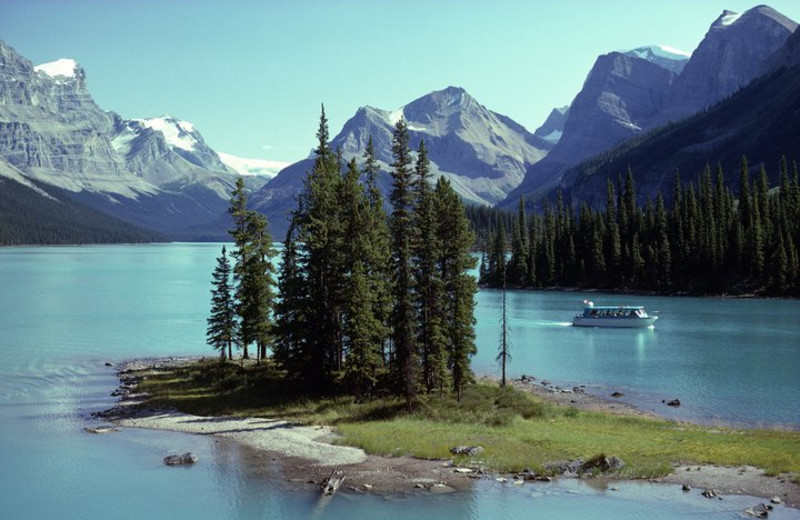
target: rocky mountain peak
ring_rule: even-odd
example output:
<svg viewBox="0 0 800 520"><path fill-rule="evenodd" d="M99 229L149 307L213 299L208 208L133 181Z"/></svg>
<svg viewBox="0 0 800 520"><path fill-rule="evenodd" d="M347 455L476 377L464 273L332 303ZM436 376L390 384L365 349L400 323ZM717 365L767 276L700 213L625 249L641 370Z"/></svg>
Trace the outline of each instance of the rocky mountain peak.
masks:
<svg viewBox="0 0 800 520"><path fill-rule="evenodd" d="M651 45L636 48L627 51L623 51L623 54L637 57L658 65L677 74L681 72L691 56L689 53L664 45Z"/></svg>
<svg viewBox="0 0 800 520"><path fill-rule="evenodd" d="M463 88L451 86L445 89L432 92L402 107L402 113L408 122L426 125L435 122L442 123L448 121L451 116L473 111L482 108Z"/></svg>
<svg viewBox="0 0 800 520"><path fill-rule="evenodd" d="M796 23L768 6L760 5L740 14L725 10L714 22L677 79L670 93L670 100L658 120L659 124L676 121L698 112L729 96L761 74L767 60L778 50L797 27Z"/></svg>
<svg viewBox="0 0 800 520"><path fill-rule="evenodd" d="M42 64L35 66L34 69L37 73L41 74L59 83L64 82L75 81L85 79L85 72L74 59L63 58L55 61Z"/></svg>

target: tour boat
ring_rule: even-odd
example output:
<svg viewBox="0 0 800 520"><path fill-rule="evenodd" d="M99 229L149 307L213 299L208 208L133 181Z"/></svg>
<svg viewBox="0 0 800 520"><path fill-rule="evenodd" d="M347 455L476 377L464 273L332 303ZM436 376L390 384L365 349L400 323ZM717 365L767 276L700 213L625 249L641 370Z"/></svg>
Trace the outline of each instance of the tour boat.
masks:
<svg viewBox="0 0 800 520"><path fill-rule="evenodd" d="M658 317L648 315L643 306L595 306L593 302L584 299L583 312L577 315L573 318L573 326L590 327L625 328L644 328L653 327Z"/></svg>

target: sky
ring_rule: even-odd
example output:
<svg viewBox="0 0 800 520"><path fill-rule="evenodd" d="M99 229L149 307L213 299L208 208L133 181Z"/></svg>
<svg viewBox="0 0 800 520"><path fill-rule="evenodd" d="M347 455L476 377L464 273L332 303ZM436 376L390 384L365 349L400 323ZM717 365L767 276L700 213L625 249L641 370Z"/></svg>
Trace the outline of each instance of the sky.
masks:
<svg viewBox="0 0 800 520"><path fill-rule="evenodd" d="M724 8L740 13L758 4L739 0L371 0L217 0L0 0L0 39L37 65L63 58L76 59L85 70L90 93L101 108L117 112L125 118L148 118L168 114L193 123L213 149L242 157L291 162L306 157L315 144L320 108L324 102L332 137L361 105L394 110L434 90L455 86L463 87L481 104L520 123L532 132L542 124L553 108L571 103L598 55L657 43L692 52ZM769 5L795 21L800 21L799 0L773 0Z"/></svg>

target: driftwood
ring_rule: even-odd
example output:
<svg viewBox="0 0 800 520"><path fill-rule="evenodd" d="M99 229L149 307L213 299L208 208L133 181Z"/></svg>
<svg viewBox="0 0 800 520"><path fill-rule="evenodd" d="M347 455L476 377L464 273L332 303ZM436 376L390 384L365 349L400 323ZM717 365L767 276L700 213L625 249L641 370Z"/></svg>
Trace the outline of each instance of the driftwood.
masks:
<svg viewBox="0 0 800 520"><path fill-rule="evenodd" d="M322 497L328 497L334 495L345 479L345 474L343 470L336 469L332 471L331 475L321 483L321 493Z"/></svg>

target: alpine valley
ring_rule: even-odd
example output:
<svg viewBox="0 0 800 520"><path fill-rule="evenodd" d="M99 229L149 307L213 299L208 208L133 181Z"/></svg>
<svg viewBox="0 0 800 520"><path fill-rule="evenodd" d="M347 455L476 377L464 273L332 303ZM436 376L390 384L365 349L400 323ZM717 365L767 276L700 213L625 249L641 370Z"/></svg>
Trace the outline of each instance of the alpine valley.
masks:
<svg viewBox="0 0 800 520"><path fill-rule="evenodd" d="M523 195L530 208L559 189L575 202L603 203L607 181L631 168L642 200L669 188L678 169L685 181L695 179L707 162L731 170L746 153L751 165L775 165L783 155L796 161L800 138L796 123L800 114L800 39L795 22L767 6L757 6L743 13L722 12L692 54L658 44L600 55L570 106L555 109L535 132L484 106L461 87L449 87L429 93L397 109L360 107L330 142L344 160L362 160L371 136L382 172L378 181L385 193L390 189L391 142L394 125L402 116L409 127L412 149L424 138L434 178L446 176L462 199L472 204L512 208ZM191 123L169 116L128 120L95 104L89 91L83 67L68 58L37 66L0 40L0 245L27 243L128 242L161 240L227 240L229 201L237 176L244 175L251 207L268 216L274 239L281 239L314 155L290 165L235 157L213 150Z"/></svg>

